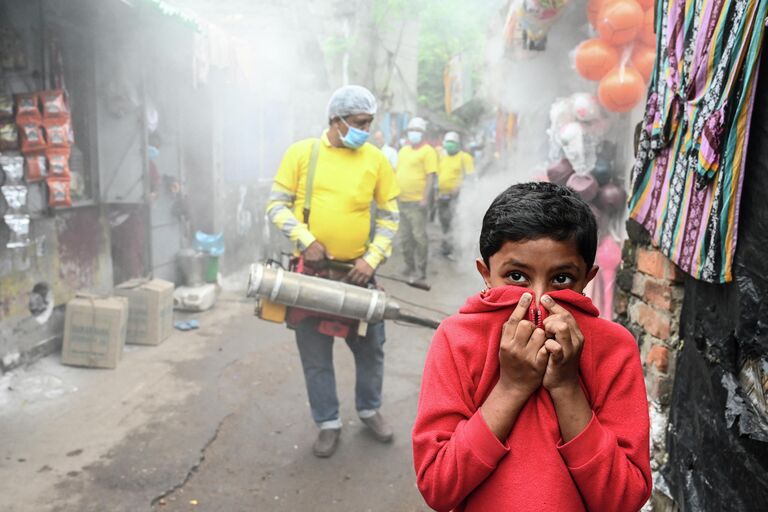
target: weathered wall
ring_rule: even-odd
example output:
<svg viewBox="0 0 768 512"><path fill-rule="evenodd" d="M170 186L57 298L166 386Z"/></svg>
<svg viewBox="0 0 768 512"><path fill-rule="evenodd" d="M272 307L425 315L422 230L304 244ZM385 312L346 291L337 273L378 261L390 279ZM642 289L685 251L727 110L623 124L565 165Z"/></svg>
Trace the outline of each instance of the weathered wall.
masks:
<svg viewBox="0 0 768 512"><path fill-rule="evenodd" d="M49 217L32 218L31 227L32 246L19 250L5 249L4 231L0 236L0 371L5 371L41 354L55 350L60 342L63 318L60 308L80 290L108 291L113 283L108 223L101 216L98 207L83 207L70 210L56 212ZM39 323L29 310L32 290L37 283L45 283L50 287L57 310L45 323Z"/></svg>
<svg viewBox="0 0 768 512"><path fill-rule="evenodd" d="M679 322L683 296L682 276L677 268L663 255L650 246L648 236L636 222L630 220L627 224L629 238L624 244L622 268L617 277L618 288L615 300L617 321L627 327L635 336L639 344L644 365L651 421L651 464L654 475L654 490L650 507L656 512L673 510L666 484L660 472L669 459L666 437L669 421L671 393L680 341Z"/></svg>

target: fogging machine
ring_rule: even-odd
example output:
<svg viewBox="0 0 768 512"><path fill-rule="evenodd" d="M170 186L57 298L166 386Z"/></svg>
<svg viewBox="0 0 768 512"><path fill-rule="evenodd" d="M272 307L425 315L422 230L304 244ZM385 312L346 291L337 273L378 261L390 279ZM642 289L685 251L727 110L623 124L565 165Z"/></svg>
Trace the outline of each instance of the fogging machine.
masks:
<svg viewBox="0 0 768 512"><path fill-rule="evenodd" d="M391 320L436 329L439 325L438 321L404 312L398 303L390 298L381 290L361 287L342 282L301 274L261 263L251 265L247 296L258 300L257 313L263 319L282 323L285 316L285 307L294 307L371 323L387 320Z"/></svg>

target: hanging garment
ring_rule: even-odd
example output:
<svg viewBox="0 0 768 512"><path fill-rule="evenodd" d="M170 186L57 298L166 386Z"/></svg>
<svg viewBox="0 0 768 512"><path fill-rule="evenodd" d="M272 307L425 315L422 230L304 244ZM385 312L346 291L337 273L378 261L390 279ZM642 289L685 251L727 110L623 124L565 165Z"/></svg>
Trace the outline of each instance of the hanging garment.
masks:
<svg viewBox="0 0 768 512"><path fill-rule="evenodd" d="M651 81L635 164L632 171L632 193L629 203L630 217L638 222L650 233L653 244L685 272L702 281L721 283L733 280L731 272L737 237L739 203L757 74L768 6L768 0L663 0L656 4L657 61Z"/></svg>

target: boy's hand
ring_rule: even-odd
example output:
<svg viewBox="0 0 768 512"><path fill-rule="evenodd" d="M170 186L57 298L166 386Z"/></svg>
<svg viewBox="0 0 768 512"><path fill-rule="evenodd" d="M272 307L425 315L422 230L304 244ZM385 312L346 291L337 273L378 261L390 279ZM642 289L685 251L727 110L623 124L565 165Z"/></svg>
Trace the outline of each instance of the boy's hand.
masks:
<svg viewBox="0 0 768 512"><path fill-rule="evenodd" d="M503 328L499 351L500 369L500 377L499 384L505 389L521 396L527 398L541 386L549 357L548 353L544 346L546 339L544 330L536 328L533 323L524 319L531 303L532 297L529 293L525 293Z"/></svg>
<svg viewBox="0 0 768 512"><path fill-rule="evenodd" d="M578 378L580 354L583 346L584 337L572 315L550 297L545 294L540 302L551 313L544 321L544 329L548 338L543 346L549 355L548 362L542 385L550 391L554 389L579 386Z"/></svg>

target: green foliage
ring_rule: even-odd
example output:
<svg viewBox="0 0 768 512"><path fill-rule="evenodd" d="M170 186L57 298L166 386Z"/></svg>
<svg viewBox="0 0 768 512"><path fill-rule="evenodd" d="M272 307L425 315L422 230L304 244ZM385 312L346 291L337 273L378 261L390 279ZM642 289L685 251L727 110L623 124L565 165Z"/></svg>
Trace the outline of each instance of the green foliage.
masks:
<svg viewBox="0 0 768 512"><path fill-rule="evenodd" d="M374 24L384 30L390 28L405 17L418 17L420 22L419 55L418 100L421 106L436 112L444 111L443 73L448 62L455 54L462 53L467 72L472 71L474 90L478 89L484 61L484 53L488 26L493 16L497 16L499 8L504 4L504 0L372 0L372 18Z"/></svg>
<svg viewBox="0 0 768 512"><path fill-rule="evenodd" d="M496 0L425 0L420 16L421 24L419 47L419 103L430 110L442 111L444 107L443 73L448 62L456 54L462 53L465 70L473 73L473 89L477 91L484 62L484 54L487 36L487 28L493 16L497 15L500 2Z"/></svg>

